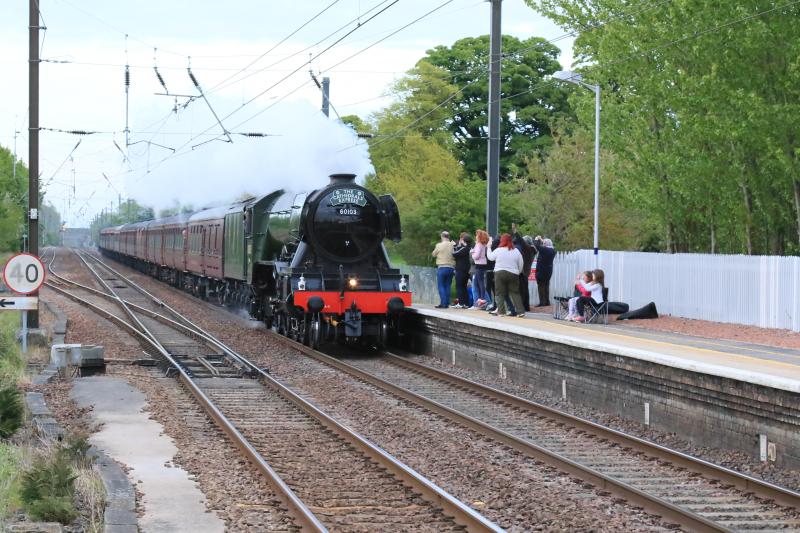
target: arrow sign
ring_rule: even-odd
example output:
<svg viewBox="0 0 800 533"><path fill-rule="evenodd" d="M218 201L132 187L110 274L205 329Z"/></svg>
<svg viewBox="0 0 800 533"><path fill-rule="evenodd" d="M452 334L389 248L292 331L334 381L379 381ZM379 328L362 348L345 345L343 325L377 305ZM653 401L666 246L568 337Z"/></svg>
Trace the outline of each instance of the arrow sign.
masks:
<svg viewBox="0 0 800 533"><path fill-rule="evenodd" d="M12 297L0 296L0 311L13 311L36 310L38 307L38 297Z"/></svg>

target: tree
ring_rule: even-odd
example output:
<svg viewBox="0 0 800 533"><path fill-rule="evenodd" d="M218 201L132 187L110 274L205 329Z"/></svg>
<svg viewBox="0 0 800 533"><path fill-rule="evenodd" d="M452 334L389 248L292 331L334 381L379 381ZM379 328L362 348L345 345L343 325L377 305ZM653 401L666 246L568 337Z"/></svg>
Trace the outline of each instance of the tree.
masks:
<svg viewBox="0 0 800 533"><path fill-rule="evenodd" d="M485 204L486 182L479 180L467 180L461 182L436 184L426 189L419 206L403 216L404 238L398 247L404 258L411 264L426 265L432 262L431 252L442 230L448 230L456 241L459 233L464 232L474 235L476 229L485 228ZM519 196L519 183L508 183L501 184L501 195L503 206L500 219L501 231L510 231L511 222L518 222L524 219L525 208Z"/></svg>
<svg viewBox="0 0 800 533"><path fill-rule="evenodd" d="M124 203L120 203L116 211L105 210L101 213L97 214L90 225L90 230L92 238L96 243L99 239L99 233L102 228L137 222L151 220L155 218L155 213L153 208L140 205L135 200L129 199Z"/></svg>
<svg viewBox="0 0 800 533"><path fill-rule="evenodd" d="M436 124L427 126L431 131L444 130L451 134L457 156L468 174L486 178L486 170L488 127L488 74L489 36L460 39L450 47L440 46L428 51L425 57L418 62L414 77L407 81L412 90L404 106L412 108L432 109L431 100L441 103L442 84L446 79L452 99L442 107ZM514 178L523 172L527 161L533 156L542 157L552 142L551 127L554 122L570 115L566 90L563 86L545 81L545 77L560 69L558 48L538 37L521 40L507 35L502 38L503 54L501 92L501 176L505 179Z"/></svg>
<svg viewBox="0 0 800 533"><path fill-rule="evenodd" d="M661 232L661 246L668 251L712 251L758 253L800 252L800 141L793 119L800 110L800 25L795 24L800 6L768 10L764 3L753 0L708 3L695 0L675 0L642 8L624 0L525 0L562 26L580 33L575 45L577 60L586 78L603 87L603 144L615 153L615 168L629 202L644 208ZM580 120L587 125L593 118L593 107L587 95L576 93L573 97Z"/></svg>
<svg viewBox="0 0 800 533"><path fill-rule="evenodd" d="M59 213L54 206L46 202L40 201L40 215L39 220L42 246L56 246L61 244L61 233L62 221Z"/></svg>
<svg viewBox="0 0 800 533"><path fill-rule="evenodd" d="M27 184L28 174L27 167L19 160L15 161L12 152L4 147L0 146L0 251L7 251L19 249L22 233L24 232L25 212L27 197ZM16 179L14 175L14 168L16 164Z"/></svg>
<svg viewBox="0 0 800 533"><path fill-rule="evenodd" d="M553 132L554 144L544 161L532 160L520 194L520 201L526 206L525 215L522 221L530 227L531 231L551 238L560 250L572 250L591 247L593 241L594 213L594 134L578 128L572 135L563 135ZM620 181L608 170L613 167L613 154L605 150L601 154L600 224L599 243L602 249L617 249L646 248L654 238L642 224L642 215L638 210L625 208L618 202Z"/></svg>

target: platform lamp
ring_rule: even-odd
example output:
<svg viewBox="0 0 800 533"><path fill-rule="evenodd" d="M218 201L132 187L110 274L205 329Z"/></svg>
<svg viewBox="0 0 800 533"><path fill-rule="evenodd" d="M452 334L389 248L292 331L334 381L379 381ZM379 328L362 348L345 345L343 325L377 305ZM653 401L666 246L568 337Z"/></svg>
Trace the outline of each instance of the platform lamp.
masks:
<svg viewBox="0 0 800 533"><path fill-rule="evenodd" d="M599 266L599 179L600 137L600 86L589 84L583 81L582 75L578 73L570 71L558 71L552 74L554 79L582 86L594 92L595 96L595 146L594 169L594 219L593 242L594 264L596 270Z"/></svg>

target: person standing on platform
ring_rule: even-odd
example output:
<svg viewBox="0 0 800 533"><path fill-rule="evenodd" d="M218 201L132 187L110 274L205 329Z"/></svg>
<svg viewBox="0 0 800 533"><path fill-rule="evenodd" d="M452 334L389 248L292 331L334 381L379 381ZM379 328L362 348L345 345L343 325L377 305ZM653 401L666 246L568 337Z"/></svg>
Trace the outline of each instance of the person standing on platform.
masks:
<svg viewBox="0 0 800 533"><path fill-rule="evenodd" d="M469 308L468 282L471 264L470 259L470 255L472 240L471 236L467 232L462 232L458 242L453 249L453 256L455 260L455 278L458 303L453 308L464 309Z"/></svg>
<svg viewBox="0 0 800 533"><path fill-rule="evenodd" d="M496 250L499 245L500 239L499 235L494 236L490 236L487 246L487 259L486 282L486 290L489 301L485 310L489 312L495 311L497 307L497 303L495 287L495 278L494 273L495 261L488 256L489 251Z"/></svg>
<svg viewBox="0 0 800 533"><path fill-rule="evenodd" d="M510 316L524 317L525 315L519 291L519 283L518 278L523 266L523 259L521 253L514 247L511 235L503 234L500 238L500 243L496 250L489 251L487 255L488 259L495 261L494 273L495 283L495 300L498 308L490 313L494 315L506 315L506 298L510 297L513 306L516 311L509 313Z"/></svg>
<svg viewBox="0 0 800 533"><path fill-rule="evenodd" d="M533 242L533 247L537 253L537 262L536 277L539 300L538 306L550 306L549 293L549 286L553 271L553 263L555 258L556 252L550 239L544 239L538 235Z"/></svg>
<svg viewBox="0 0 800 533"><path fill-rule="evenodd" d="M450 239L449 231L441 231L441 240L434 248L432 255L435 259L437 270L437 283L440 300L440 304L436 308L448 308L451 289L455 268L455 259L453 255L454 243Z"/></svg>
<svg viewBox="0 0 800 533"><path fill-rule="evenodd" d="M530 312L530 297L528 289L528 278L533 260L534 251L532 247L523 237L518 231L516 223L512 223L512 238L515 248L520 251L523 259L523 265L522 270L519 275L519 290L524 310Z"/></svg>
<svg viewBox="0 0 800 533"><path fill-rule="evenodd" d="M475 244L471 252L471 256L474 263L474 270L472 283L474 292L475 302L474 309L480 309L488 306L490 302L486 288L487 260L486 253L487 253L490 240L487 232L480 229L476 231Z"/></svg>

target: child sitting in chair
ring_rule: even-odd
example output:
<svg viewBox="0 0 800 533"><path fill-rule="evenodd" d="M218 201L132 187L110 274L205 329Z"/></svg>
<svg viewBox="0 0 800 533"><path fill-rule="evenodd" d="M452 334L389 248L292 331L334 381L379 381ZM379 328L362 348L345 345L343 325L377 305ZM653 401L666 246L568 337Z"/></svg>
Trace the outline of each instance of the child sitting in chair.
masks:
<svg viewBox="0 0 800 533"><path fill-rule="evenodd" d="M592 280L592 271L586 271L577 275L575 281L575 296L568 300L568 314L565 320L572 321L578 316L577 309L577 302L580 296L588 297L592 293L584 286L589 284Z"/></svg>
<svg viewBox="0 0 800 533"><path fill-rule="evenodd" d="M585 322L584 313L584 307L592 301L595 305L604 303L603 291L604 287L604 271L600 269L596 269L591 272L591 281L588 283L581 282L582 287L590 292L590 296L579 296L576 302L577 316L572 319L577 322Z"/></svg>

